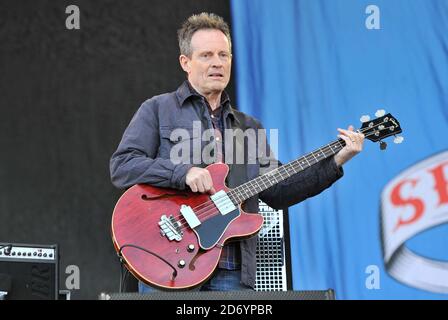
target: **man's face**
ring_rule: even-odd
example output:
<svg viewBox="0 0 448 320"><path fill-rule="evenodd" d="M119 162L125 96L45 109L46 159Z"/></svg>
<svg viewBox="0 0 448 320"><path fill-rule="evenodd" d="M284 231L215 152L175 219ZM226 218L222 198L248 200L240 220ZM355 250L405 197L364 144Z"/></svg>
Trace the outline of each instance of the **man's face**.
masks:
<svg viewBox="0 0 448 320"><path fill-rule="evenodd" d="M180 56L180 62L183 69L188 75L188 79L193 86L200 94L205 95L221 92L225 89L230 79L231 69L231 60L230 45L228 40L224 33L218 30L210 29L198 30L193 35L191 41L192 54L190 58L183 55Z"/></svg>

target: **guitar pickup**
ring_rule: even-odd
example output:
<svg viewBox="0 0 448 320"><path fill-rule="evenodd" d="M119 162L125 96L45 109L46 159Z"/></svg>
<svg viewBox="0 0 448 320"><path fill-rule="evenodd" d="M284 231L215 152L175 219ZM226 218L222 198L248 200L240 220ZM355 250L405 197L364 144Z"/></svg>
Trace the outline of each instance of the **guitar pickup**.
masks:
<svg viewBox="0 0 448 320"><path fill-rule="evenodd" d="M182 215L185 219L190 227L192 229L200 225L201 223L194 212L191 207L186 205L182 205L180 211Z"/></svg>
<svg viewBox="0 0 448 320"><path fill-rule="evenodd" d="M227 194L224 190L221 190L214 194L214 195L210 196L210 198L218 209L220 211L221 215L225 215L237 209Z"/></svg>

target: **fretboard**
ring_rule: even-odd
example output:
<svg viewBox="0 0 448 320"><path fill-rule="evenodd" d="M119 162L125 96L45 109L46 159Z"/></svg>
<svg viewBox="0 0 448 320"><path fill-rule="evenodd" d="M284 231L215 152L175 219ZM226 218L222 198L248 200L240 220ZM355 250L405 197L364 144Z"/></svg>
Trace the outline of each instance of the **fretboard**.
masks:
<svg viewBox="0 0 448 320"><path fill-rule="evenodd" d="M293 175L298 173L325 159L338 153L345 145L345 140L339 139L333 142L297 159L268 172L267 173L249 181L231 190L228 194L229 196L235 204L239 204L257 194L285 180Z"/></svg>

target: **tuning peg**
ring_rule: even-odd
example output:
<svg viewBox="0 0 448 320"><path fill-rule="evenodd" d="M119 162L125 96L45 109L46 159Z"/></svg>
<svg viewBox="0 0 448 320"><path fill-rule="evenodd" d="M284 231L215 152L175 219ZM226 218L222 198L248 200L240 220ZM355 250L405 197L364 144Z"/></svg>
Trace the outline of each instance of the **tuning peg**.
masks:
<svg viewBox="0 0 448 320"><path fill-rule="evenodd" d="M367 122L370 120L370 116L368 115L363 115L360 119L360 120L362 123Z"/></svg>
<svg viewBox="0 0 448 320"><path fill-rule="evenodd" d="M399 144L403 142L404 138L403 136L395 136L394 141L395 144Z"/></svg>
<svg viewBox="0 0 448 320"><path fill-rule="evenodd" d="M387 147L387 143L383 141L380 141L380 150L385 150Z"/></svg>
<svg viewBox="0 0 448 320"><path fill-rule="evenodd" d="M383 116L387 113L386 112L384 109L380 109L376 111L375 116L378 118Z"/></svg>
<svg viewBox="0 0 448 320"><path fill-rule="evenodd" d="M379 118L380 117L384 116L386 114L386 110L382 109L380 109L375 112L375 117Z"/></svg>

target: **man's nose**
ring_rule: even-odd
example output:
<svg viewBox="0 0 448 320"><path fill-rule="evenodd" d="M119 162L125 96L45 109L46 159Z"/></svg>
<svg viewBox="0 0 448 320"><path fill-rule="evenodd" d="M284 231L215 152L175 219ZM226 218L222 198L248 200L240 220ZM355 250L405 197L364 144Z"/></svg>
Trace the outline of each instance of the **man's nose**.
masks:
<svg viewBox="0 0 448 320"><path fill-rule="evenodd" d="M221 67L223 65L223 61L220 58L218 54L214 54L211 61L211 65L214 67Z"/></svg>

